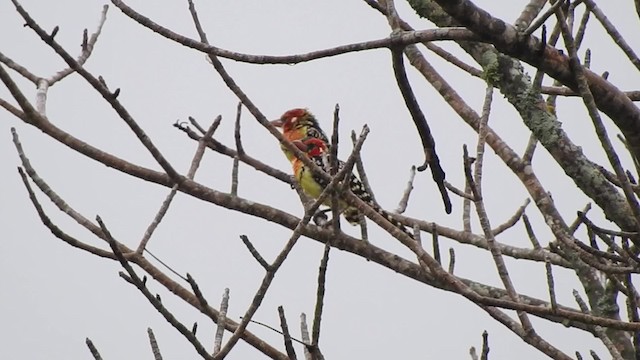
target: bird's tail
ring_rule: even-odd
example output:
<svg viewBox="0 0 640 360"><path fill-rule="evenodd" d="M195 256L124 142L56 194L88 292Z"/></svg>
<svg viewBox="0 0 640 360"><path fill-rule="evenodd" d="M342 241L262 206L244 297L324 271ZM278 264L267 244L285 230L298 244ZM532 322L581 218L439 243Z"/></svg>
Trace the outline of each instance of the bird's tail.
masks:
<svg viewBox="0 0 640 360"><path fill-rule="evenodd" d="M372 208L381 215L393 225L401 230L406 234L412 238L413 238L413 234L400 222L391 216L391 214L386 211L376 204L374 203L368 203ZM353 207L350 207L344 210L343 214L346 220L352 225L359 225L361 217L363 216L357 208Z"/></svg>

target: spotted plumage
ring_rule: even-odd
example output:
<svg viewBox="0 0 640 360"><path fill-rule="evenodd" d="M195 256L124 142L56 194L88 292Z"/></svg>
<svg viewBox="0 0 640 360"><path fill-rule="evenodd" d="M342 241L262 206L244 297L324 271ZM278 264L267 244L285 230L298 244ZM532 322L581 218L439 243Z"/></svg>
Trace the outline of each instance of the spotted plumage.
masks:
<svg viewBox="0 0 640 360"><path fill-rule="evenodd" d="M310 196L317 199L328 184L328 181L322 176L311 171L300 159L295 158L292 162L295 177L305 192ZM296 140L296 146L303 150L309 158L311 160L326 173L330 173L328 145L318 138L308 138L304 140ZM396 220L376 203L361 181L352 173L348 174L349 184L349 188L353 194L373 208L377 212L394 225L402 230L411 237L412 235L404 226L403 224ZM357 208L349 205L340 199L339 209L347 221L353 225L359 225L362 215ZM344 162L339 161L338 166L338 172L344 168ZM327 197L324 204L331 207L331 197Z"/></svg>

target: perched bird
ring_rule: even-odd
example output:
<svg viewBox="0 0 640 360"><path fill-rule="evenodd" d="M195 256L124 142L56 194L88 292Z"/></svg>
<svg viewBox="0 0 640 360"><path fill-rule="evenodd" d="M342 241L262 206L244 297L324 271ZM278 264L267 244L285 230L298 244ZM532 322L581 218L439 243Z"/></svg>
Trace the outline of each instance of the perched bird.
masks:
<svg viewBox="0 0 640 360"><path fill-rule="evenodd" d="M287 111L278 119L270 122L276 127L282 128L284 137L291 142L299 140L303 141L308 138L318 138L326 144L330 144L328 138L320 127L318 122L313 114L312 114L306 109L296 108ZM292 153L283 146L281 146L282 149L289 161L293 161L295 157Z"/></svg>
<svg viewBox="0 0 640 360"><path fill-rule="evenodd" d="M329 183L323 176L315 173L305 165L303 161L293 156L292 164L294 175L296 179L305 193L314 198L318 198ZM328 144L319 138L313 137L308 137L302 140L296 140L292 143L302 151L319 167L328 174L330 173L329 156ZM392 217L375 202L360 180L352 173L346 176L349 182L349 188L353 194L373 208L377 212L394 225L411 237L413 236L404 226L404 225ZM347 221L353 225L359 224L362 215L358 209L348 204L344 200L339 200L339 210L344 216ZM324 204L331 207L331 197L327 197ZM344 162L338 161L338 171L344 167Z"/></svg>

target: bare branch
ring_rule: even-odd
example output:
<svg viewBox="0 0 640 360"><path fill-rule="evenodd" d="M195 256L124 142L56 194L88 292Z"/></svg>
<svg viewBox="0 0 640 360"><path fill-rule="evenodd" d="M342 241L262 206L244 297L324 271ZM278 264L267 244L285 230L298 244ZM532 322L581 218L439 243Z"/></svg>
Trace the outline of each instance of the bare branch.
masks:
<svg viewBox="0 0 640 360"><path fill-rule="evenodd" d="M593 0L585 0L583 1L592 13L593 13L603 26L609 35L625 54L634 66L640 71L640 60L631 47L622 36L615 27L608 19L602 11L596 4Z"/></svg>
<svg viewBox="0 0 640 360"><path fill-rule="evenodd" d="M152 329L148 327L147 331L150 343L150 344L154 358L154 360L161 360L163 359L157 342L154 334Z"/></svg>
<svg viewBox="0 0 640 360"><path fill-rule="evenodd" d="M515 20L514 25L518 30L522 30L526 29L540 12L544 6L547 2L547 0L531 0L525 7L519 17Z"/></svg>
<svg viewBox="0 0 640 360"><path fill-rule="evenodd" d="M481 358L479 359L484 360L488 360L488 356L490 349L488 343L488 332L485 330L482 335L483 341L482 345Z"/></svg>
<svg viewBox="0 0 640 360"><path fill-rule="evenodd" d="M265 270L269 270L270 266L267 262L260 254L250 241L246 235L240 235L240 237L242 241L248 249L252 255Z"/></svg>
<svg viewBox="0 0 640 360"><path fill-rule="evenodd" d="M324 50L316 51L304 54L279 56L253 55L240 53L223 49L210 45L204 41L199 41L178 34L154 22L150 19L137 12L120 0L110 0L126 15L143 26L164 37L185 46L213 56L230 59L236 61L257 64L295 64L348 53L376 49L426 42L442 40L482 40L464 28L431 29L427 30L408 32L397 37L391 37L370 41L339 46Z"/></svg>
<svg viewBox="0 0 640 360"><path fill-rule="evenodd" d="M453 248L449 248L449 261L448 272L453 275L455 266L455 252Z"/></svg>
<svg viewBox="0 0 640 360"><path fill-rule="evenodd" d="M411 165L410 174L408 182L402 197L395 211L395 213L401 214L404 213L408 205L409 198L412 190L413 190L413 184L415 177L416 173L416 169L415 165ZM357 162L356 165L357 167Z"/></svg>
<svg viewBox="0 0 640 360"><path fill-rule="evenodd" d="M611 341L611 340L603 328L599 326L595 326L594 328L596 336L600 339L607 349L611 355L613 360L621 360L623 359L619 351ZM581 297L579 293L574 289L573 292L573 296L583 312L588 314L590 312L587 305ZM594 354L592 350L592 352L592 357ZM593 357L596 358L597 356Z"/></svg>
<svg viewBox="0 0 640 360"><path fill-rule="evenodd" d="M214 340L214 344L213 355L217 354L221 349L227 317L227 312L229 304L229 288L225 288L222 298L220 308L220 314L217 325Z"/></svg>
<svg viewBox="0 0 640 360"><path fill-rule="evenodd" d="M319 341L321 324L325 293L326 285L326 275L330 250L331 248L328 242L324 247L323 256L319 268L317 284L316 303L312 328L312 337L311 344L315 346L319 346Z"/></svg>
<svg viewBox="0 0 640 360"><path fill-rule="evenodd" d="M545 261L545 265L546 273L547 283L550 299L550 301L552 309L556 309L558 305L557 306L557 301L556 299L554 282L551 263L549 261Z"/></svg>
<svg viewBox="0 0 640 360"><path fill-rule="evenodd" d="M451 202L446 188L444 184L445 178L445 173L440 164L438 156L435 149L435 141L425 117L416 99L406 74L403 62L403 55L402 48L392 51L393 67L397 83L404 99L406 105L411 115L422 141L425 158L424 164L417 168L419 172L425 170L428 165L430 167L433 179L438 186L444 205L446 214L451 213L452 209Z"/></svg>
<svg viewBox="0 0 640 360"><path fill-rule="evenodd" d="M522 206L517 209L513 216L509 218L506 222L498 226L492 230L493 235L496 236L515 225L519 219L523 216L526 209L530 202L530 198L527 198Z"/></svg>
<svg viewBox="0 0 640 360"><path fill-rule="evenodd" d="M359 178L366 190L371 196L372 199L375 203L375 195L370 185L361 157L358 155L356 159L355 167L356 167ZM357 138L356 134L353 129L351 132L351 139L354 146L357 142Z"/></svg>
<svg viewBox="0 0 640 360"><path fill-rule="evenodd" d="M307 344L311 344L311 340L310 335L308 329L306 318L306 314L305 313L301 313L300 317L301 337L303 342ZM308 360L313 360L313 358L310 351L309 350L309 346L305 346L304 349L305 359Z"/></svg>
<svg viewBox="0 0 640 360"><path fill-rule="evenodd" d="M563 5L564 1L556 1L553 5L532 23L524 32L524 34L529 35L533 34L539 27L543 25L550 16L553 15L556 9Z"/></svg>
<svg viewBox="0 0 640 360"><path fill-rule="evenodd" d="M589 84L584 74L585 71L581 65L577 56L573 39L564 19L564 15L559 11L555 12L562 30L564 41L569 53L570 59L570 64L582 98L585 105L593 122L596 133L607 156L621 184L628 203L634 215L636 224L636 229L640 230L640 205L635 196L620 162L619 158L612 145L608 137L606 129L600 117L598 108L595 103L595 99L589 88ZM586 0L588 5L589 0Z"/></svg>
<svg viewBox="0 0 640 360"><path fill-rule="evenodd" d="M112 94L107 87L90 73L84 69L80 63L75 60L50 36L44 31L16 0L12 0L17 10L23 18L28 26L46 43L75 71L80 75L99 92L131 129L142 143L148 150L154 158L174 181L180 182L180 176L169 163L159 150L120 102L116 98L116 93Z"/></svg>
<svg viewBox="0 0 640 360"><path fill-rule="evenodd" d="M97 349L93 343L89 338L86 338L85 342L89 349L94 359L95 360L102 360L102 358Z"/></svg>
<svg viewBox="0 0 640 360"><path fill-rule="evenodd" d="M286 319L283 306L278 306L278 312L280 320L280 324L282 329L282 335L283 333L285 347L287 354L291 360L297 360L297 356L293 347L293 346Z"/></svg>
<svg viewBox="0 0 640 360"><path fill-rule="evenodd" d="M206 350L191 331L190 331L181 323L177 320L173 314L166 309L157 295L153 296L146 286L144 281L140 279L133 269L124 255L120 250L120 246L111 235L98 215L95 219L99 224L115 256L128 274L129 282L135 286L147 299L162 316L192 344L195 349L204 359L211 360L212 358L206 351Z"/></svg>
<svg viewBox="0 0 640 360"><path fill-rule="evenodd" d="M232 172L232 180L231 195L237 195L238 189L238 183L239 161L239 157L245 154L241 141L240 124L241 115L242 103L238 103L237 110L235 125L234 130L234 135L235 143L237 154L234 158Z"/></svg>
<svg viewBox="0 0 640 360"><path fill-rule="evenodd" d="M439 237L437 232L437 228L434 226L431 232L432 234L433 255L434 259L440 264L442 264L441 259L440 249L439 242Z"/></svg>

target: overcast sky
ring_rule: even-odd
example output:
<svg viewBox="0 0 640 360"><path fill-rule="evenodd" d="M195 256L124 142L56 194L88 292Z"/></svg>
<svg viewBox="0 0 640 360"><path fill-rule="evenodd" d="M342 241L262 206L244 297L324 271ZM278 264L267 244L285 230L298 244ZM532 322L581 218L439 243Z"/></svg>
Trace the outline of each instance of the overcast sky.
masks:
<svg viewBox="0 0 640 360"><path fill-rule="evenodd" d="M84 340L91 337L105 359L151 359L146 330L152 326L165 359L197 358L196 352L152 307L136 289L118 277L119 265L72 248L57 239L41 224L15 169L20 164L8 129L15 127L35 169L69 204L89 218L100 215L119 240L135 248L169 190L127 176L95 163L0 110L0 227L4 232L0 244L0 359L90 359ZM491 359L543 357L463 297L430 288L351 254L334 249L329 265L321 344L326 359L366 358L385 359L468 358L469 346L480 347L482 331L490 331ZM366 124L372 129L363 149L363 158L379 203L394 210L406 183L411 165L422 163L421 145L393 77L388 50L380 49L300 64L260 66L223 61L228 71L267 117L275 118L291 107L309 107L328 131L334 105L340 103L342 138ZM233 145L233 123L237 101L202 54L173 43L144 28L111 6L104 30L85 68L103 77L112 89L121 88L119 99L176 168L185 174L197 145L171 125L192 116L207 125L219 114L224 118L215 138ZM194 275L211 304L218 304L225 287L232 289L229 316L235 320L244 313L264 273L237 237L245 233L268 260L272 260L289 237L288 229L179 194L147 248L181 272ZM237 1L196 1L202 23L212 43L226 49L255 54L294 54L383 37L390 33L386 19L360 1ZM85 141L132 162L155 169L160 168L120 118L82 78L74 74L50 89L46 113L53 123ZM303 237L281 269L254 319L278 328L277 306L284 305L294 336L299 337L299 313L313 314L318 267L323 245ZM462 144L475 148L476 136L413 69L408 70L414 89L432 127L440 158L450 182L463 188ZM44 78L65 67L62 61L27 27L8 0L0 3L0 51ZM61 26L56 39L73 54L79 53L83 29L95 30L103 3L92 1L25 1L21 3L45 29ZM494 227L510 217L528 196L518 180L489 149L484 174L484 197ZM597 72L611 71L610 80L626 91L638 83L637 73L592 17L585 44L593 50L592 68ZM286 185L243 165L240 169L239 196L303 215L297 195ZM418 174L407 215L461 229L461 200L454 196L454 213L446 215L429 172ZM541 147L535 155L535 170L568 222L587 203ZM557 112L568 134L593 160L607 164L578 99L560 101ZM442 249L456 248L456 275L501 287L489 253L442 239ZM291 171L274 138L245 112L241 130L247 153L286 172ZM185 1L167 1L157 5L133 0L129 5L157 22L187 36L197 38ZM490 124L518 153L524 150L529 134L518 115L496 91ZM606 359L605 351L591 335L533 319L536 330L567 354L595 349ZM426 50L425 55L479 114L486 84L465 74ZM193 308L175 299L161 286L150 281L149 288L161 294L164 304L188 326L197 320L199 339L211 350L214 326ZM517 290L546 300L544 265L507 261ZM230 191L231 159L208 151L195 179L220 191ZM601 2L604 10L634 48L638 48L638 19L630 2ZM106 245L71 221L38 193L48 215L62 228L79 239L100 247ZM483 1L475 2L507 22L513 22L528 1ZM558 301L575 308L571 290L580 287L568 271L556 270ZM371 242L413 260L411 254L373 224L369 226ZM506 244L530 247L521 223L498 239ZM534 204L527 211L544 246L551 239ZM400 15L420 30L434 25L417 18L405 2L397 1ZM229 359L260 358L260 353L241 341ZM282 349L280 338L271 331L252 324L248 329ZM35 87L9 71L30 99L35 99ZM0 97L13 101L5 87L0 85ZM462 55L453 43L441 45ZM357 229L344 225L349 233L357 235ZM344 158L351 147L341 146Z"/></svg>

